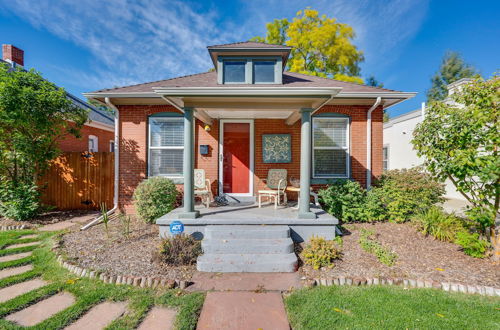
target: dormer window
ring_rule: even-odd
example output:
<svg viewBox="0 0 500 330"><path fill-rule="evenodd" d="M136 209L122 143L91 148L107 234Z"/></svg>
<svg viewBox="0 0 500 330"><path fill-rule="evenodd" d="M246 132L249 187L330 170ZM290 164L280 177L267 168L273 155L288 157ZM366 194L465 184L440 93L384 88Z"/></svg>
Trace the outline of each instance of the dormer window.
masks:
<svg viewBox="0 0 500 330"><path fill-rule="evenodd" d="M221 84L282 84L282 62L280 57L236 57L222 56L218 58L218 82Z"/></svg>

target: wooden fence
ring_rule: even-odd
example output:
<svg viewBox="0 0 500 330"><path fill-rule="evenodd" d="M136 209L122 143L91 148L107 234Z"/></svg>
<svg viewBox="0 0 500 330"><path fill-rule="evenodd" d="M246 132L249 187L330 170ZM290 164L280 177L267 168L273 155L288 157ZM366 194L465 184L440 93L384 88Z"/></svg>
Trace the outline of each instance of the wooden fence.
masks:
<svg viewBox="0 0 500 330"><path fill-rule="evenodd" d="M102 202L109 209L113 208L114 179L114 153L110 152L97 152L93 153L71 152L65 152L52 162L51 166L40 182L43 186L42 202L47 205L55 206L58 210L81 209L99 209Z"/></svg>

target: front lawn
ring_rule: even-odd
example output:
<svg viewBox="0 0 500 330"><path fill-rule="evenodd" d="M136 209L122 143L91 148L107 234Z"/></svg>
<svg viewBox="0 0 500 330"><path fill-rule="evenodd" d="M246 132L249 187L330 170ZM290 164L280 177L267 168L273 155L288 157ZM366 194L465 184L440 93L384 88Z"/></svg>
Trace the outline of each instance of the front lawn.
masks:
<svg viewBox="0 0 500 330"><path fill-rule="evenodd" d="M296 330L303 329L452 329L500 329L500 298L443 292L431 289L405 289L397 287L362 287L334 286L332 287L318 287L311 289L304 289L296 292L285 298L285 303L292 328Z"/></svg>
<svg viewBox="0 0 500 330"><path fill-rule="evenodd" d="M0 232L0 247L10 244L36 240L37 239L21 240L17 239L22 235L38 233L42 243L40 247L28 247L17 249L16 252L34 250L33 256L13 262L9 262L9 267L23 264L32 263L34 268L32 271L0 280L0 288L38 277L50 283L45 286L0 304L0 329L14 329L21 328L1 318L11 313L22 309L58 292L64 291L69 292L75 296L76 300L75 304L34 327L38 329L58 329L66 326L80 317L93 306L103 301L128 301L128 313L114 321L108 329L132 329L136 327L154 305L161 305L175 308L178 312L176 327L180 329L194 329L204 300L204 295L199 293L187 294L180 290L143 289L125 285L118 285L106 284L94 279L80 278L60 267L57 263L53 254L50 250L51 242L50 237L55 233L40 233L33 231L11 231L9 232ZM0 256L9 254L16 251L0 250Z"/></svg>

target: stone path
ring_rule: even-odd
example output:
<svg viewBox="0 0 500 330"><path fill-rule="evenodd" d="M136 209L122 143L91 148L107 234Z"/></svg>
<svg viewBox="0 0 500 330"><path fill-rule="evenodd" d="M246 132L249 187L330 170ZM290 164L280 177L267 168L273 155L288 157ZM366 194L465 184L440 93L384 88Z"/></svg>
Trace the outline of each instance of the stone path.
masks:
<svg viewBox="0 0 500 330"><path fill-rule="evenodd" d="M289 330L290 328L281 294L277 292L260 293L246 292L209 292L206 297L197 327L198 330L211 329L216 329L221 330L225 329L254 330L258 329Z"/></svg>
<svg viewBox="0 0 500 330"><path fill-rule="evenodd" d="M123 302L104 302L94 307L82 317L72 324L64 329L71 330L99 330L103 329L113 321L123 315L126 311L127 303Z"/></svg>
<svg viewBox="0 0 500 330"><path fill-rule="evenodd" d="M21 239L29 239L38 238L38 234L27 234L29 235L24 235L18 238Z"/></svg>
<svg viewBox="0 0 500 330"><path fill-rule="evenodd" d="M175 310L163 307L153 307L146 317L137 330L150 330L154 329L163 330L168 330L173 329L173 325L175 320L176 313Z"/></svg>
<svg viewBox="0 0 500 330"><path fill-rule="evenodd" d="M13 249L17 248L33 246L38 245L41 243L39 242L30 242L28 243L22 243L10 245L5 248L6 249Z"/></svg>
<svg viewBox="0 0 500 330"><path fill-rule="evenodd" d="M66 229L76 225L81 225L85 223L89 222L99 216L99 213L90 213L92 214L87 214L82 216L76 217L71 218L71 219L59 222L53 224L45 225L37 229L40 231L58 231Z"/></svg>
<svg viewBox="0 0 500 330"><path fill-rule="evenodd" d="M298 272L292 273L217 273L197 272L192 276L193 285L187 288L190 291L252 291L258 290L275 291L285 291L302 287Z"/></svg>
<svg viewBox="0 0 500 330"><path fill-rule="evenodd" d="M30 252L26 252L22 253L8 255L1 257L0 258L0 262L5 262L17 260L25 258L31 256L33 252L31 250Z"/></svg>
<svg viewBox="0 0 500 330"><path fill-rule="evenodd" d="M33 326L49 318L55 314L69 307L75 303L75 298L69 293L63 292L50 297L15 313L8 315L5 319L16 323L22 326Z"/></svg>
<svg viewBox="0 0 500 330"><path fill-rule="evenodd" d="M0 271L0 279L1 279L12 276L21 274L32 270L34 266L30 265L26 265L24 266L7 268Z"/></svg>
<svg viewBox="0 0 500 330"><path fill-rule="evenodd" d="M0 289L0 303L2 303L33 290L35 290L48 284L49 283L40 279L34 279L16 284Z"/></svg>

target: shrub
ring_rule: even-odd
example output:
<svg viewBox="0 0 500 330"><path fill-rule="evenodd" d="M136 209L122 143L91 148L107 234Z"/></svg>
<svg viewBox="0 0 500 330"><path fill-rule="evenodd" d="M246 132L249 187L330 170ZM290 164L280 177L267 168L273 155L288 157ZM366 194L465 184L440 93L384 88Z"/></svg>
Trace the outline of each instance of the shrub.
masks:
<svg viewBox="0 0 500 330"><path fill-rule="evenodd" d="M36 185L31 184L19 183L15 185L11 181L6 181L0 185L0 215L4 216L4 217L19 221L31 219L39 214L41 210L40 197L40 193Z"/></svg>
<svg viewBox="0 0 500 330"><path fill-rule="evenodd" d="M197 258L202 252L201 243L191 236L183 234L179 234L165 239L160 243L158 257L161 261L173 266L190 265L195 263Z"/></svg>
<svg viewBox="0 0 500 330"><path fill-rule="evenodd" d="M434 206L425 212L416 215L412 217L411 221L419 231L426 235L429 235L441 241L454 242L457 233L464 230L464 226L462 221L454 215L445 213L441 208Z"/></svg>
<svg viewBox="0 0 500 330"><path fill-rule="evenodd" d="M470 233L465 231L461 231L457 233L455 243L461 246L465 254L477 258L484 258L486 252L490 246L489 242L480 238L478 233Z"/></svg>
<svg viewBox="0 0 500 330"><path fill-rule="evenodd" d="M147 223L154 223L155 220L160 217L171 211L174 207L178 193L174 183L168 179L160 177L152 177L140 183L134 192L133 198L139 217Z"/></svg>
<svg viewBox="0 0 500 330"><path fill-rule="evenodd" d="M338 237L334 240L327 240L322 237L313 237L306 245L302 252L302 256L304 263L311 266L315 269L319 269L323 267L332 268L334 267L334 260L339 258L341 254L342 241L340 237Z"/></svg>
<svg viewBox="0 0 500 330"><path fill-rule="evenodd" d="M397 259L397 255L384 246L375 239L375 232L362 228L360 235L359 243L364 250L376 256L379 261L384 264L388 266L393 266Z"/></svg>
<svg viewBox="0 0 500 330"><path fill-rule="evenodd" d="M397 222L404 222L409 220L412 215L420 212L424 212L437 203L443 201L444 189L444 185L436 181L428 174L422 172L418 169L414 169L392 170L385 173L377 183L379 194L381 201L385 206L389 220Z"/></svg>

